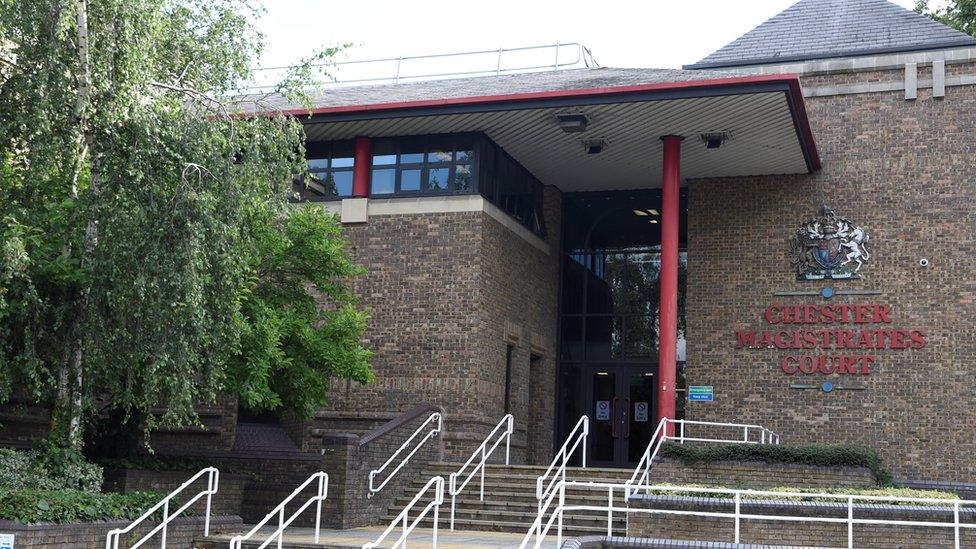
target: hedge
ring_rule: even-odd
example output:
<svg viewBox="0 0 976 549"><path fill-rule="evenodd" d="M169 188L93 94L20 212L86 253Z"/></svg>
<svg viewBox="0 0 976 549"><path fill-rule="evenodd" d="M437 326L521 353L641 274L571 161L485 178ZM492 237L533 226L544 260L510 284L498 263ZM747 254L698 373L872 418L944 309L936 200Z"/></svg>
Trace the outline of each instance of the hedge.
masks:
<svg viewBox="0 0 976 549"><path fill-rule="evenodd" d="M0 449L0 489L15 490L22 489L45 490L79 490L91 492L99 492L102 482L102 469L98 466L88 462L78 453L70 450L54 449L21 451L10 449Z"/></svg>
<svg viewBox="0 0 976 549"><path fill-rule="evenodd" d="M776 487L762 490L772 492L823 493L833 494L914 498L926 498L948 500L956 500L961 498L955 493L937 491L890 487L880 488L846 488L828 489L784 487ZM651 495L659 495L714 498L732 498L731 494L701 491L693 491L660 489L648 491ZM789 497L765 495L748 496L748 500L805 501L844 503L846 500L840 499L811 496L807 497ZM713 487L702 485L693 484L680 486L684 488L698 488L702 489L713 488L729 489L726 487ZM917 502L873 502L891 505L918 505Z"/></svg>
<svg viewBox="0 0 976 549"><path fill-rule="evenodd" d="M135 492L126 494L110 493L96 493L78 490L0 489L0 518L29 524L41 522L66 523L116 519L135 519L162 499L166 494L151 492Z"/></svg>
<svg viewBox="0 0 976 549"><path fill-rule="evenodd" d="M844 444L779 445L763 444L681 444L669 442L662 445L659 456L677 459L686 464L722 461L763 461L769 463L790 463L823 466L860 466L869 469L874 475L880 486L893 486L890 474L882 468L881 459L873 449L863 446Z"/></svg>

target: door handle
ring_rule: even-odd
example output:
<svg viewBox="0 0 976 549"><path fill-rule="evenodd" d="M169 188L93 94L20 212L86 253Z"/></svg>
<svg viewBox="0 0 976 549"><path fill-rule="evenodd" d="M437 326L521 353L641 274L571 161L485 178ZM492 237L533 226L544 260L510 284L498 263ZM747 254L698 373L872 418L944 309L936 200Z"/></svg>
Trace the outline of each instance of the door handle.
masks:
<svg viewBox="0 0 976 549"><path fill-rule="evenodd" d="M624 429L624 433L623 437L629 439L630 432L630 428L629 413L631 409L631 401L629 398L625 398L626 405L624 411L623 419Z"/></svg>
<svg viewBox="0 0 976 549"><path fill-rule="evenodd" d="M611 432L612 438L618 438L617 429L617 401L620 397L613 397L611 403Z"/></svg>

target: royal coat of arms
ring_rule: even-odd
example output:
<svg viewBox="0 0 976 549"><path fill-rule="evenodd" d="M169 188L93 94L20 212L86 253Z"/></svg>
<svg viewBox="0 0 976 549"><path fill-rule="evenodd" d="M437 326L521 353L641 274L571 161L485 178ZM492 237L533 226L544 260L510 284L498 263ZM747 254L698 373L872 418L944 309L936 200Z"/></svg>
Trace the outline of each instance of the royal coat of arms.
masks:
<svg viewBox="0 0 976 549"><path fill-rule="evenodd" d="M864 263L871 259L867 248L868 236L863 230L848 219L837 216L833 210L826 206L821 206L818 217L809 219L799 226L790 241L790 255L798 280L847 279L860 278L859 272Z"/></svg>

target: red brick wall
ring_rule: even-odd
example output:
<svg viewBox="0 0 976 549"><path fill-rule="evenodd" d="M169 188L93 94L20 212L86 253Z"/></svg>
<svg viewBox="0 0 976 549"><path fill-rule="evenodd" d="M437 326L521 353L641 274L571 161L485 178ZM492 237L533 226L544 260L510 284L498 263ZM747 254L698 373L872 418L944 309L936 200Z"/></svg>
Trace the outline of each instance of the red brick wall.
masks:
<svg viewBox="0 0 976 549"><path fill-rule="evenodd" d="M824 167L814 175L689 181L688 228L688 383L715 386L715 403L688 403L688 418L761 423L782 434L782 443L845 442L865 444L876 449L897 477L972 482L976 475L976 440L969 417L976 406L976 340L972 318L976 315L976 255L972 237L976 219L976 116L976 87L948 87L946 99L932 99L928 91L920 90L918 101L905 101L903 91L808 98L807 108ZM870 375L832 379L840 385L867 384L865 391L790 390L789 382L818 383L826 376L787 376L778 367L784 350L735 350L734 330L763 330L762 310L770 304L822 304L819 297L773 297L775 291L820 290L822 283L796 281L790 267L787 240L801 221L815 214L822 203L859 224L870 234L871 261L862 269L862 280L833 282L834 289L875 289L884 292L879 296L833 298L832 303L884 303L892 306L893 327L915 328L927 334L928 346L917 350L878 350ZM819 86L858 78L856 74L812 77L803 83ZM894 82L903 77L903 71L887 71L883 76L871 73L869 80ZM932 263L925 269L917 263L923 257Z"/></svg>

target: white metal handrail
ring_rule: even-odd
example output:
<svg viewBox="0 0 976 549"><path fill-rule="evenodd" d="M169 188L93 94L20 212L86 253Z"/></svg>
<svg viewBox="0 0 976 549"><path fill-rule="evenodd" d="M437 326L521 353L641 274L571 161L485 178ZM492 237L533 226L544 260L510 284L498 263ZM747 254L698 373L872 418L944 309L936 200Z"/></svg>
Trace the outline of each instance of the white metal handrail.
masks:
<svg viewBox="0 0 976 549"><path fill-rule="evenodd" d="M359 67L372 65L382 68L386 65L390 65L391 73L382 76L344 79L338 73L332 84L352 84L386 82L397 83L402 81L454 77L499 75L503 74L544 70L556 70L573 67L599 67L590 49L581 43L576 42L558 43L520 47L445 53L317 63L311 64L313 68L333 68L340 72L343 67ZM456 59L459 65L466 67L466 70L405 72L404 65L434 60L442 61L446 59ZM504 63L505 54L520 53L552 49L552 62L541 62L546 52L541 52L542 57L537 61L508 66ZM494 55L494 63L479 70L470 69L475 63L474 57ZM294 67L291 66L256 67L253 72L258 74L271 73L282 73ZM256 91L274 86L256 84L247 88L248 91ZM575 55L567 58L565 52L561 55L561 50L572 49Z"/></svg>
<svg viewBox="0 0 976 549"><path fill-rule="evenodd" d="M578 447L582 446L582 467L586 468L586 445L589 429L589 420L587 415L583 415L568 436L561 449L556 455L543 475L537 478L536 489L536 496L539 501L539 506L541 511L544 500L551 499L550 496L560 479L566 480L566 470L569 460Z"/></svg>
<svg viewBox="0 0 976 549"><path fill-rule="evenodd" d="M960 520L960 510L964 508L976 508L976 500L924 498L773 491L685 486L656 485L647 487L649 491L703 493L726 495L732 498L734 505L734 512L638 508L626 506L629 496L625 496L625 501L619 506L614 504L614 495L626 494L629 484L596 482L568 481L562 480L559 484L520 543L520 549L531 546L538 549L554 523L557 529L557 547L562 545L563 514L567 512L586 511L607 513L607 533L611 536L613 513L633 514L672 515L725 518L734 520L734 543L741 543L740 527L743 520L776 521L791 523L803 522L847 524L847 548L854 548L854 525L873 525L952 528L954 532L954 548L960 549L961 529L976 529L976 523L965 523ZM766 502L770 498L807 499L826 499L846 503L846 518L798 515L769 515L741 512L742 502ZM940 507L947 512L951 510L953 521L877 519L855 518L855 501L878 504L891 503L905 503L926 505L922 508L907 506L899 509L908 512L931 512L933 507ZM565 504L565 492L567 488L607 491L608 495L607 505L569 505ZM550 520L543 522L545 511L551 512ZM553 510L549 509L557 498L559 502Z"/></svg>
<svg viewBox="0 0 976 549"><path fill-rule="evenodd" d="M676 441L682 444L686 442L700 442L746 444L770 444L779 445L781 436L761 425L683 420L675 420L667 418L662 418L627 484L629 488L626 495L630 495L637 488L650 484L650 474L653 461L657 456L663 443L669 440ZM741 438L720 438L690 437L685 434L685 425L709 426L713 427L742 429L743 434ZM676 436L669 434L669 425L674 425L678 427ZM750 438L750 433L759 433L758 437Z"/></svg>
<svg viewBox="0 0 976 549"><path fill-rule="evenodd" d="M456 497L480 470L480 501L484 501L484 491L485 471L487 460L504 439L505 443L505 464L508 465L510 460L510 441L514 428L514 420L512 414L506 414L487 436L480 446L475 450L469 458L457 471L450 474L448 486L451 497L450 524L450 529L454 531L455 507ZM457 480L474 461L480 455L480 460L467 475L462 483L458 487ZM487 444L494 441L490 449ZM504 426L504 430L500 431Z"/></svg>
<svg viewBox="0 0 976 549"><path fill-rule="evenodd" d="M373 549L379 546L394 529L401 526L401 532L400 536L389 549L396 549L400 547L406 547L406 541L409 535L432 510L433 514L432 548L436 549L438 542L438 524L439 508L444 502L444 477L436 476L429 480L375 541L363 545L361 549ZM428 504L423 508L412 522L409 521L409 512L428 492L433 485L434 496Z"/></svg>
<svg viewBox="0 0 976 549"><path fill-rule="evenodd" d="M314 503L316 504L316 515L314 533L315 543L319 543L321 526L322 503L328 496L328 474L324 472L316 472L309 477L250 530L244 534L233 537L230 541L229 549L241 549L243 542L253 537L263 527L271 521L274 517L278 517L278 526L257 549L263 549L276 539L278 549L282 548L284 530L300 515ZM286 519L285 514L285 507L303 491L313 483L317 483L316 494L307 500Z"/></svg>
<svg viewBox="0 0 976 549"><path fill-rule="evenodd" d="M370 471L368 479L369 491L368 497L382 490L385 486L426 442L439 434L442 429L442 415L438 412L433 412L396 451L378 468ZM384 472L404 450L410 447L416 437L422 432L430 428L431 424L437 424L434 428L430 429L422 439L412 447L410 451L395 467L378 486L375 486L375 477L379 474Z"/></svg>
<svg viewBox="0 0 976 549"><path fill-rule="evenodd" d="M119 549L119 545L121 536L130 532L140 524L161 509L163 514L160 523L141 538L134 544L127 547L134 549L141 546L157 533L161 532L161 547L166 548L168 529L168 524L203 497L206 497L206 507L204 519L204 536L209 536L209 532L212 496L218 491L219 477L219 470L214 467L208 467L199 471L125 528L115 529L108 532L105 545L105 549ZM175 511L169 512L170 501L203 476L207 476L206 489L198 492Z"/></svg>

